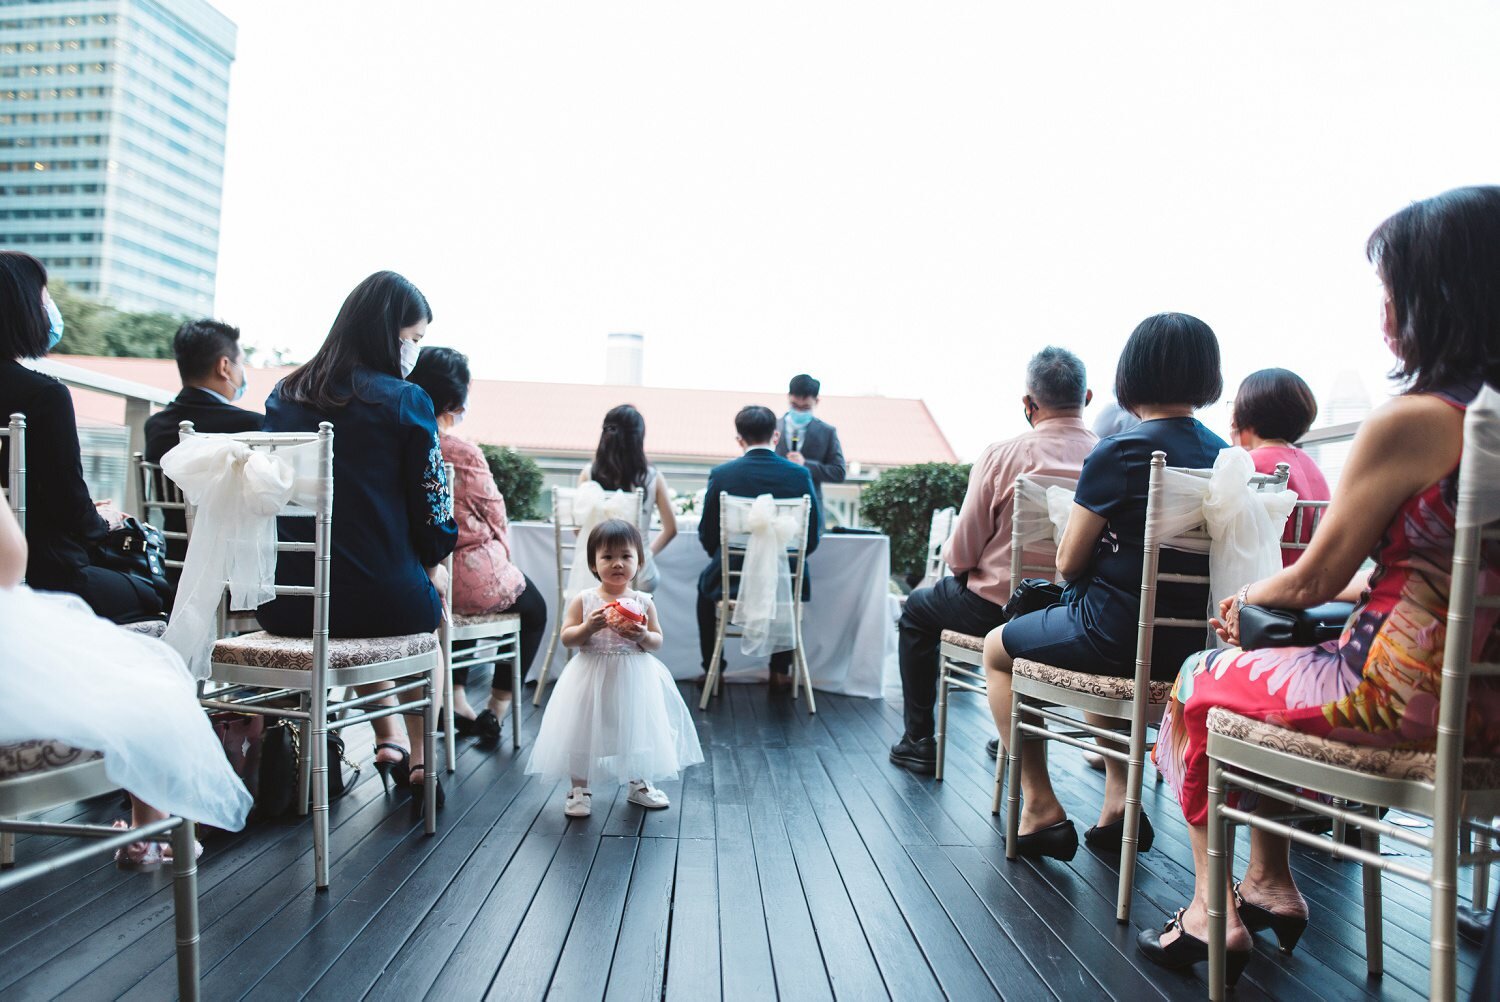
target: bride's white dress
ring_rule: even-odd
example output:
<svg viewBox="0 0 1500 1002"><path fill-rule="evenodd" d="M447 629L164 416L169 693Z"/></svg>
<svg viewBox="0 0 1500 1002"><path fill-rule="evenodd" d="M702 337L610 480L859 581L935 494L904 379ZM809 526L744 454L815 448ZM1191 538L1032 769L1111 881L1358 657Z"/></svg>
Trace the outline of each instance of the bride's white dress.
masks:
<svg viewBox="0 0 1500 1002"><path fill-rule="evenodd" d="M19 586L0 590L0 743L48 739L104 753L104 769L111 780L157 809L227 830L242 829L253 800L232 769L196 697L196 686L179 655L162 641L126 631L99 617L74 595L38 592Z"/></svg>
<svg viewBox="0 0 1500 1002"><path fill-rule="evenodd" d="M554 781L584 778L590 787L639 779L655 782L673 780L682 768L704 761L694 722L668 670L658 659L607 627L595 635L567 664L554 687L526 771ZM584 618L607 603L597 588L582 592ZM638 592L627 593L645 608L651 603L650 597Z"/></svg>

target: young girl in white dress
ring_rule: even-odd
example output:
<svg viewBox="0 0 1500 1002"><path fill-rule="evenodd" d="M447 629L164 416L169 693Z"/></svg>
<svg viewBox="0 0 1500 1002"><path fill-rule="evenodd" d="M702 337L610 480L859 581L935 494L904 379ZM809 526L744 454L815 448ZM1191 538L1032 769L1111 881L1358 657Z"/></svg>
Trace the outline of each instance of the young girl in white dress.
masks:
<svg viewBox="0 0 1500 1002"><path fill-rule="evenodd" d="M635 524L612 518L597 525L589 535L584 556L600 584L573 597L565 612L561 642L578 653L567 665L555 685L526 771L553 781L568 779L572 783L563 808L569 817L587 817L591 812L591 785L629 782L628 800L645 808L668 808L669 798L651 782L674 779L682 768L704 761L695 726L667 668L649 652L660 650L664 639L651 596L630 589L644 554L644 544Z"/></svg>

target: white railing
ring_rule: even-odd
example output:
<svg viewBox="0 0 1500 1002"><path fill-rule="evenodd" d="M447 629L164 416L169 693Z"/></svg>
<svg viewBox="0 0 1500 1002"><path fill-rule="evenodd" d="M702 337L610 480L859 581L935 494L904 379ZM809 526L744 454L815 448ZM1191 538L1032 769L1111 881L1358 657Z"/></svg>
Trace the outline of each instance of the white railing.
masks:
<svg viewBox="0 0 1500 1002"><path fill-rule="evenodd" d="M128 472L129 458L145 449L145 422L155 408L172 402L173 394L148 385L99 373L52 358L43 358L25 363L31 368L57 379L70 387L120 398L124 401L124 420L128 437L125 459L127 473L123 478L123 490L116 494L122 500L121 509L138 515L139 505L138 488ZM91 489L97 489L97 485L90 483Z"/></svg>
<svg viewBox="0 0 1500 1002"><path fill-rule="evenodd" d="M1347 458L1351 442L1362 423L1357 421L1340 423L1312 429L1299 440L1297 445L1308 453L1321 471L1331 490L1335 487Z"/></svg>

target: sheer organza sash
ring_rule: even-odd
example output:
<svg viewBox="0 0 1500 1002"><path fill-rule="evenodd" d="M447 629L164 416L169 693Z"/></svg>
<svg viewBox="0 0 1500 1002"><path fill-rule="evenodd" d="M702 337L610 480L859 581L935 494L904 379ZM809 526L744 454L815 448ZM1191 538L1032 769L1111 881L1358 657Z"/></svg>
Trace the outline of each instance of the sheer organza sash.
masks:
<svg viewBox="0 0 1500 1002"><path fill-rule="evenodd" d="M792 649L795 645L795 622L787 547L797 535L800 525L792 506L778 506L771 494L761 494L747 505L743 501L729 500L721 514L731 535L748 534L742 572L731 623L742 628L742 650L748 655L759 656Z"/></svg>

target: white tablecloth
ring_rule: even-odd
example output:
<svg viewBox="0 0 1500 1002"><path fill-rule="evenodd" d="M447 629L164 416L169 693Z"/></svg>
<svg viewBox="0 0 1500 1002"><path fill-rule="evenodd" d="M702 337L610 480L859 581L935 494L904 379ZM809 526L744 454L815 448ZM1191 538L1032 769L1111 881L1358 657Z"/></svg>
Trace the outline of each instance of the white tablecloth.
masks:
<svg viewBox="0 0 1500 1002"><path fill-rule="evenodd" d="M872 698L881 696L886 663L894 657L896 635L889 598L889 539L882 535L825 535L809 560L813 596L804 609L804 641L812 680L817 689ZM691 679L703 674L695 611L698 576L709 560L692 532L681 533L657 558L661 578L654 598L663 627L664 645L659 656L677 679ZM514 561L547 597L549 610L548 638L557 608L553 528L550 524L522 522L510 526ZM765 658L751 660L739 652L737 639L728 641L726 681L758 681L766 678ZM545 656L545 645L527 677L533 679ZM559 664L554 660L553 680Z"/></svg>

